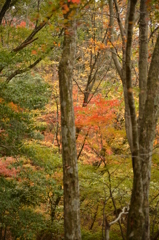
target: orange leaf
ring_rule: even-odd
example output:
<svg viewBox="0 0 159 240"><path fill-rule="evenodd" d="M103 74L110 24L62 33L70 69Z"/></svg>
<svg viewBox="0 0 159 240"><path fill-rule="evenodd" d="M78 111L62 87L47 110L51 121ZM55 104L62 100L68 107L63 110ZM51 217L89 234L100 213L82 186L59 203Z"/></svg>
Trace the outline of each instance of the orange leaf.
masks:
<svg viewBox="0 0 159 240"><path fill-rule="evenodd" d="M37 55L37 51L36 50L32 50L31 54L33 55Z"/></svg>

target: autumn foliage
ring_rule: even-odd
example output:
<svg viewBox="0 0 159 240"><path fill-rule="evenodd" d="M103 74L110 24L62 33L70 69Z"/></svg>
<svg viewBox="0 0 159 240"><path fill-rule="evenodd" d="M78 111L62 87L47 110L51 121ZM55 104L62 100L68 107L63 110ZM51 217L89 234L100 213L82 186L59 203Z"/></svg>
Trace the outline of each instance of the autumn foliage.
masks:
<svg viewBox="0 0 159 240"><path fill-rule="evenodd" d="M17 173L17 170L13 167L11 167L11 163L12 165L15 160L13 157L7 157L6 159L2 158L0 158L0 174L1 176L10 177L15 177Z"/></svg>
<svg viewBox="0 0 159 240"><path fill-rule="evenodd" d="M101 127L103 127L113 123L117 106L119 106L119 101L117 100L105 100L101 94L96 95L98 96L93 97L90 103L86 106L80 107L82 106L75 106L74 111L75 109L75 114L76 118L75 119L75 123L77 127L86 127L90 128L90 127L95 129L100 126Z"/></svg>

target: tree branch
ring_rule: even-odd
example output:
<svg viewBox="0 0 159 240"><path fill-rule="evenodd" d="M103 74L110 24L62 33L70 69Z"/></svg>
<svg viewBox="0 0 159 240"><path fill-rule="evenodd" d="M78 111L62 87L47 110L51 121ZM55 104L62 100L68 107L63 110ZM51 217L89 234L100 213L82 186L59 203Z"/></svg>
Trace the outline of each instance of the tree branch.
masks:
<svg viewBox="0 0 159 240"><path fill-rule="evenodd" d="M159 26L157 26L151 33L149 37L148 42L149 42L151 38L152 38L154 34L159 28Z"/></svg>
<svg viewBox="0 0 159 240"><path fill-rule="evenodd" d="M6 80L7 83L9 83L11 79L15 77L15 76L23 73L28 71L37 65L42 59L41 56L40 58L36 60L33 64L29 65L27 68L23 69L18 69L15 71L9 76L8 77Z"/></svg>
<svg viewBox="0 0 159 240"><path fill-rule="evenodd" d="M113 10L113 0L110 0L109 3L110 19L110 39L111 43L112 43L114 39L113 38L113 19L114 15ZM120 77L122 80L122 70L121 65L117 57L116 52L113 46L112 47L112 55L115 66Z"/></svg>
<svg viewBox="0 0 159 240"><path fill-rule="evenodd" d="M50 14L45 18L47 19L42 22L37 26L36 25L34 29L29 36L18 46L11 51L16 52L17 52L21 50L29 44L36 40L38 38L34 39L32 38L44 27L51 18L52 17L54 13L57 9L53 9L55 10L52 10Z"/></svg>
<svg viewBox="0 0 159 240"><path fill-rule="evenodd" d="M78 83L74 78L73 81L74 81L81 92L83 94L84 94L83 90L81 88Z"/></svg>
<svg viewBox="0 0 159 240"><path fill-rule="evenodd" d="M0 26L2 24L2 20L6 12L9 8L11 3L11 0L6 0L6 1L3 6L0 12Z"/></svg>
<svg viewBox="0 0 159 240"><path fill-rule="evenodd" d="M133 94L132 85L131 60L132 39L133 35L133 26L135 11L135 7L137 0L133 0L135 1L131 1L129 18L128 19L128 32L127 36L126 53L126 81L128 97L128 102L130 110L130 114L132 125L133 144L133 154L137 155L139 149L138 142L138 134L137 121L135 107L134 99Z"/></svg>
<svg viewBox="0 0 159 240"><path fill-rule="evenodd" d="M128 214L129 208L130 207L126 208L128 207L124 207L118 216L115 220L109 223L110 226L114 224L119 221L122 215L125 214L125 215ZM127 208L128 211L126 211Z"/></svg>
<svg viewBox="0 0 159 240"><path fill-rule="evenodd" d="M117 0L114 0L116 12L118 24L120 29L121 37L122 41L122 45L123 57L125 54L125 46L126 40L125 42L126 38L125 35L125 31L122 24L120 16L119 11Z"/></svg>
<svg viewBox="0 0 159 240"><path fill-rule="evenodd" d="M89 128L86 134L81 148L78 154L77 159L78 160L81 154L85 144L85 142L89 133Z"/></svg>
<svg viewBox="0 0 159 240"><path fill-rule="evenodd" d="M33 39L32 39L27 42L24 43L24 42L19 46L16 48L11 51L13 52L17 52L21 50L27 46L28 45L32 43L38 39L38 37L37 37Z"/></svg>

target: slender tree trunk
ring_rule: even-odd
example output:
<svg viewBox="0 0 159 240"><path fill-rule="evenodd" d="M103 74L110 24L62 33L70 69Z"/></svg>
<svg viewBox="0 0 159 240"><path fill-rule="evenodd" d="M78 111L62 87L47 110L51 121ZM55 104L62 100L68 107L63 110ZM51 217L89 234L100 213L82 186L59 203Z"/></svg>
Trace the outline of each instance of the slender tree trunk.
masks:
<svg viewBox="0 0 159 240"><path fill-rule="evenodd" d="M144 110L143 117L140 128L140 136L139 140L140 148L140 157L142 160L142 169L143 191L143 195L144 199L143 204L144 219L145 219L144 223L143 236L142 240L149 240L150 238L149 214L149 187L150 183L151 167L151 159L153 147L153 142L155 135L156 126L159 114L159 59L159 35L158 35L150 66L147 83L147 98L145 104Z"/></svg>
<svg viewBox="0 0 159 240"><path fill-rule="evenodd" d="M140 137L141 124L145 124L143 122L143 118L145 111L144 112L145 104L147 96L147 88L148 66L148 17L146 0L140 0L140 11L139 32L139 86L140 90L139 97L139 115L138 124L139 122L138 129L140 138L139 140L140 156L140 160L142 160L141 165L142 163L142 172L143 194L143 212L144 216L143 231L142 239L146 240L150 239L150 232L149 211L149 186L150 182L151 162L151 155L148 153L152 151L150 144L151 145L147 137L147 133L144 137L143 134L143 130L141 135ZM145 150L143 145L146 143Z"/></svg>
<svg viewBox="0 0 159 240"><path fill-rule="evenodd" d="M134 174L132 195L128 220L127 235L127 239L136 240L150 240L149 207L149 192L151 169L151 159L155 134L156 125L159 114L159 40L159 34L158 36L154 50L150 66L149 73L148 72L148 25L146 0L140 0L140 9L139 42L140 46L139 55L139 85L140 89L139 100L139 120L137 123L133 94L133 89L131 77L131 54L133 31L133 26L135 14L135 7L137 0L128 0L128 9L125 24L125 32L127 37L126 46L126 53L123 52L123 66L121 67L114 50L112 56L117 70L122 81L124 94L125 108L125 117L126 131L132 155L133 168ZM110 12L110 25L112 30L113 22L113 9L112 0L109 0ZM120 16L117 15L118 24L121 25ZM121 36L125 37L123 33L122 26L120 26ZM116 9L118 10L117 1L114 0ZM113 41L112 36L110 41Z"/></svg>
<svg viewBox="0 0 159 240"><path fill-rule="evenodd" d="M132 125L131 116L130 109L128 101L128 93L126 83L126 66L123 66L122 73L122 79L123 93L124 97L125 109L125 125L126 133L128 141L130 148L131 154L133 150L132 130Z"/></svg>
<svg viewBox="0 0 159 240"><path fill-rule="evenodd" d="M76 44L76 26L75 13L71 18L72 8L69 6L73 7L73 3L68 3L69 12L64 15L65 21L68 25L65 25L64 41L63 46L63 51L61 59L59 66L59 80L60 92L61 114L62 142L63 173L64 197L64 220L65 236L65 240L80 240L81 238L80 224L79 203L79 187L78 180L77 157L76 148L75 129L74 114L72 94L72 88L73 68L75 60Z"/></svg>
<svg viewBox="0 0 159 240"><path fill-rule="evenodd" d="M142 121L145 104L146 99L147 95L147 84L148 66L148 19L147 6L146 4L147 0L141 0L140 3L140 12L139 31L139 86L140 90L139 97L139 132L140 130L140 124Z"/></svg>
<svg viewBox="0 0 159 240"><path fill-rule="evenodd" d="M159 115L159 67L158 69L159 63L159 34L158 36L153 54L149 71L148 75L147 86L147 96L144 108L143 116L142 121L140 126L139 147L139 158L134 157L135 162L134 169L134 179L132 196L128 224L127 238L132 240L136 240L140 239L145 240L149 240L150 238L149 208L149 190L151 170L151 160L153 145L153 141L155 136L155 132L157 120ZM142 184L141 189L140 188L140 179ZM138 218L136 218L138 213L139 213ZM143 211L143 217L141 216ZM140 201L135 201L138 199Z"/></svg>
<svg viewBox="0 0 159 240"><path fill-rule="evenodd" d="M11 3L11 0L6 0L0 12L0 24L1 26L2 22L4 16L6 12L9 8Z"/></svg>
<svg viewBox="0 0 159 240"><path fill-rule="evenodd" d="M0 227L0 240L2 240L2 237L3 227Z"/></svg>
<svg viewBox="0 0 159 240"><path fill-rule="evenodd" d="M130 110L128 102L128 95L126 81L126 50L125 52L126 47L125 42L126 35L124 34L128 31L124 30L120 20L120 18L118 15L119 21L119 25L121 34L122 42L123 57L123 61L122 66L120 63L117 57L116 52L113 46L112 47L112 56L115 66L120 77L122 82L124 98L125 106L125 125L126 133L127 137L131 152L132 152L132 126L130 114ZM110 40L113 44L114 41L113 34L114 17L113 6L113 0L109 0L110 21ZM117 2L115 1L116 8L118 9L117 6ZM128 10L129 12L129 7L130 3L128 3ZM127 20L126 22L126 29L127 27Z"/></svg>
<svg viewBox="0 0 159 240"><path fill-rule="evenodd" d="M135 108L133 93L133 89L131 75L131 55L132 43L133 31L133 27L135 12L135 8L137 0L131 0L130 5L130 10L128 20L127 42L126 47L126 81L128 97L128 102L129 106L132 125L132 158L134 174L133 182L133 186L131 200L130 209L128 218L127 235L127 239L136 240L140 240L142 239L143 227L143 221L144 223L142 207L143 201L143 192L142 177L141 160L139 156L139 142L138 129Z"/></svg>

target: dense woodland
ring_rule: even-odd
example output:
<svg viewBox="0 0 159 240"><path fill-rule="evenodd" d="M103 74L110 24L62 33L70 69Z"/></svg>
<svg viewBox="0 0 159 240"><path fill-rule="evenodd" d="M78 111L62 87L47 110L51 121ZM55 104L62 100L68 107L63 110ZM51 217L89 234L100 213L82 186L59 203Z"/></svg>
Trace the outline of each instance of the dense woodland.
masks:
<svg viewBox="0 0 159 240"><path fill-rule="evenodd" d="M159 109L159 4L157 0L35 0L0 0L0 7L0 240L127 240L159 240L159 127L158 123Z"/></svg>

